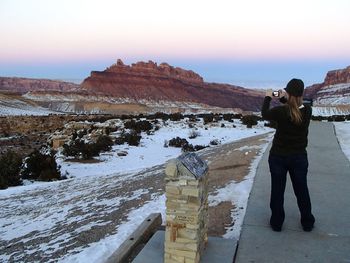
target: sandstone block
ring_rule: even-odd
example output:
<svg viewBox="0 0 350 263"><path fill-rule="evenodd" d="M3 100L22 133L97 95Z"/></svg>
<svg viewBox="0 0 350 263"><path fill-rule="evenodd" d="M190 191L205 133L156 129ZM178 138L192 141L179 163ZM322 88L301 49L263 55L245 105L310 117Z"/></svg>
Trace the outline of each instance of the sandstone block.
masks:
<svg viewBox="0 0 350 263"><path fill-rule="evenodd" d="M189 229L193 229L194 230L199 229L200 225L199 227L199 224L186 224L186 227Z"/></svg>
<svg viewBox="0 0 350 263"><path fill-rule="evenodd" d="M198 239L198 232L196 230L188 229L179 229L178 232L178 237L183 238L190 239L195 240L193 239Z"/></svg>
<svg viewBox="0 0 350 263"><path fill-rule="evenodd" d="M172 178L176 178L178 175L177 163L174 161L170 161L167 165L165 171L165 173L168 177Z"/></svg>
<svg viewBox="0 0 350 263"><path fill-rule="evenodd" d="M185 258L185 263L199 263L199 260L197 259L198 260L194 259Z"/></svg>
<svg viewBox="0 0 350 263"><path fill-rule="evenodd" d="M199 189L195 189L187 188L186 189L182 189L182 194L185 195L197 197L199 197Z"/></svg>
<svg viewBox="0 0 350 263"><path fill-rule="evenodd" d="M174 195L178 195L180 194L180 190L179 187L168 185L166 185L165 189L166 193L172 194Z"/></svg>
<svg viewBox="0 0 350 263"><path fill-rule="evenodd" d="M185 251L192 251L196 252L199 248L199 245L196 243L192 243L168 242L165 247L169 249L173 249Z"/></svg>
<svg viewBox="0 0 350 263"><path fill-rule="evenodd" d="M197 257L197 252L191 251L176 250L174 249L165 248L165 252L171 254L171 256L173 255L178 256L182 256L187 258L194 259Z"/></svg>
<svg viewBox="0 0 350 263"><path fill-rule="evenodd" d="M177 237L176 240L177 243L181 243L192 244L196 244L198 243L197 240L184 238Z"/></svg>
<svg viewBox="0 0 350 263"><path fill-rule="evenodd" d="M185 263L185 257L173 255L172 254L171 259L172 259L179 263Z"/></svg>

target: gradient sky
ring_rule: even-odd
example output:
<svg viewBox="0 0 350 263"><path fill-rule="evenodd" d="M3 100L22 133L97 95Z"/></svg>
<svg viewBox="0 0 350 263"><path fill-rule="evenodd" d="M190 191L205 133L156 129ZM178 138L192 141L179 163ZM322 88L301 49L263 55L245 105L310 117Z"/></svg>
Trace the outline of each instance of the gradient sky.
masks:
<svg viewBox="0 0 350 263"><path fill-rule="evenodd" d="M243 1L223 0L179 0L175 1L159 0L0 0L0 76L17 76L68 79L83 79L93 70L102 70L120 58L127 64L142 60L152 60L159 63L164 62L196 71L207 81L225 82L259 87L269 83L282 83L293 77L301 77L309 84L322 81L327 71L350 65L350 0L247 0Z"/></svg>

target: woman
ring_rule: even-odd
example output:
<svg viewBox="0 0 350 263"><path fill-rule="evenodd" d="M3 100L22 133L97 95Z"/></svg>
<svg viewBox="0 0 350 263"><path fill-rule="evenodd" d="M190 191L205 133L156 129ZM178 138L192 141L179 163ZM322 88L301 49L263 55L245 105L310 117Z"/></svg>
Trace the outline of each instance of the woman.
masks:
<svg viewBox="0 0 350 263"><path fill-rule="evenodd" d="M298 79L291 79L284 90L280 90L278 97L285 105L276 107L269 109L273 95L271 90L267 90L262 109L262 116L265 120L276 121L277 127L269 157L269 164L271 176L271 193L270 206L272 213L270 220L270 225L274 231L281 231L285 216L284 208L283 206L287 172L289 172L301 216L301 224L304 231L311 231L314 225L315 219L311 211L311 203L307 183L308 161L306 149L308 141L308 131L312 110L310 106L302 104L303 98L304 84L302 80Z"/></svg>

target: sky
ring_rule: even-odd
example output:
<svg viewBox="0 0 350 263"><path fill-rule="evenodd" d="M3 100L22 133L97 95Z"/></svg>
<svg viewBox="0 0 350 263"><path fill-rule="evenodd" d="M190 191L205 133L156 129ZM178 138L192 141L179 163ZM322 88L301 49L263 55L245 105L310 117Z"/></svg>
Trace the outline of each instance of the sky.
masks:
<svg viewBox="0 0 350 263"><path fill-rule="evenodd" d="M248 0L244 1L222 0L179 0L175 1L161 0L18 0L0 0L0 76L15 76L81 80L88 76L92 70L103 70L120 58L127 64L151 60L159 63L164 62L198 72L207 81L257 86L281 85L293 77L302 78L308 84L322 82L327 71L350 66L350 1L346 0Z"/></svg>

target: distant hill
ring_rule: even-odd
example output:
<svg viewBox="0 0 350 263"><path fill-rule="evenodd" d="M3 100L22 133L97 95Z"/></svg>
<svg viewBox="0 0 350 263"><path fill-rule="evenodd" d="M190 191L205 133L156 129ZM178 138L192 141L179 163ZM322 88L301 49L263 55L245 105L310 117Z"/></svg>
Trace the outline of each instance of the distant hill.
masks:
<svg viewBox="0 0 350 263"><path fill-rule="evenodd" d="M40 106L40 114L44 113L43 108L53 111L76 113L109 113L118 114L145 113L161 111L168 112L221 112L259 111L264 97L264 92L227 84L211 83L205 82L201 76L193 71L171 66L166 63L157 64L151 61L147 62L138 62L129 66L120 60L103 71L92 71L90 76L85 79L80 85L68 82L44 79L35 79L0 77L0 91L3 95L0 99L0 106L3 110L0 115L19 111L13 110L19 107L23 113L27 107L29 112L36 112L33 108ZM323 83L313 85L305 89L305 97L314 98L314 115L350 114L350 67L347 68L328 72Z"/></svg>
<svg viewBox="0 0 350 263"><path fill-rule="evenodd" d="M79 85L73 83L46 79L33 79L29 78L7 77L0 77L0 91L5 91L24 94L25 93L31 91L43 90L44 91L54 90L59 91L70 91L79 88Z"/></svg>
<svg viewBox="0 0 350 263"><path fill-rule="evenodd" d="M113 113L117 114L159 112L172 112L226 112L259 111L264 95L260 90L252 90L237 86L227 84L205 83L202 77L193 71L171 66L166 63L157 64L151 61L147 62L140 62L127 66L120 60L103 71L94 71L79 85L67 82L38 79L12 78L0 78L0 91L21 93L23 98L36 104L54 111L78 113Z"/></svg>

